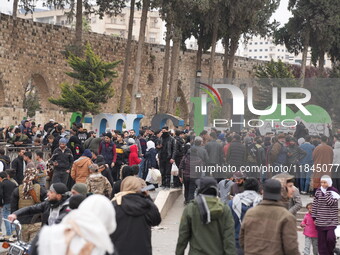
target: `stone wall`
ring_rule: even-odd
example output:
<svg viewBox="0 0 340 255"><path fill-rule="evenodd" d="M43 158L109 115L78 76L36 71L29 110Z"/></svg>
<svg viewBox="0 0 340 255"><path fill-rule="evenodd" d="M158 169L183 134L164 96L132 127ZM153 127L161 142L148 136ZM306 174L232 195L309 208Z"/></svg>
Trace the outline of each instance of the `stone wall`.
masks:
<svg viewBox="0 0 340 255"><path fill-rule="evenodd" d="M0 112L0 118L1 122L13 116L20 119L24 115L22 110L24 94L24 89L30 78L38 91L40 103L42 108L40 113L35 117L41 121L53 118L63 122L67 117L56 106L49 103L47 99L51 96L58 96L60 92L59 83L73 81L64 73L70 69L62 52L74 40L74 31L64 27L48 24L36 23L28 20L18 19L14 21L11 16L0 14L0 107L4 107L9 110ZM164 46L159 45L145 44L142 65L142 73L140 84L141 100L137 104L138 113L145 114L142 124L149 124L151 117L155 113L154 98L160 98L163 71L164 51ZM126 40L106 35L94 33L84 33L83 39L91 44L96 54L100 55L106 61L124 60ZM179 80L181 93L185 97L181 103L181 107L188 107L190 103L189 97L190 87L194 85L196 51L185 51L180 54ZM115 95L107 104L102 107L102 112L117 113L124 65L123 61L118 67L119 78L115 79L112 85L115 89ZM253 66L264 62L237 57L235 61L235 77L250 78ZM131 90L137 46L135 41L132 47L132 59L129 72L129 92ZM217 54L215 61L215 77L222 77L223 67L222 69L223 56ZM209 67L209 55L203 55L202 68L203 77L207 76ZM188 112L187 108L182 112ZM14 109L10 113L9 109Z"/></svg>

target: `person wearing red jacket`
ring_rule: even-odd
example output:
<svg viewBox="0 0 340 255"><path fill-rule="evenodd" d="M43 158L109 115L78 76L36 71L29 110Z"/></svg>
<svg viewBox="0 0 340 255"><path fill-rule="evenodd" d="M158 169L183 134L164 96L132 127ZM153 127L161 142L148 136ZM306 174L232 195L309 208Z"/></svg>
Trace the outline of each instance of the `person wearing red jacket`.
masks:
<svg viewBox="0 0 340 255"><path fill-rule="evenodd" d="M135 145L135 140L133 138L129 138L128 140L128 144L133 144L130 147L130 152L128 160L129 162L129 166L136 165L138 165L141 161L140 157L139 159L138 156L138 148L136 144Z"/></svg>

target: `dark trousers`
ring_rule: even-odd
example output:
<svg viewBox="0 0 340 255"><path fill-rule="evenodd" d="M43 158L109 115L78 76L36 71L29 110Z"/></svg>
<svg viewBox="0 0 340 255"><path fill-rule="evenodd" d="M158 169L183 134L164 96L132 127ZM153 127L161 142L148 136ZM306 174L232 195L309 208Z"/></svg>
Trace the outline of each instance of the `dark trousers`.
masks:
<svg viewBox="0 0 340 255"><path fill-rule="evenodd" d="M114 182L120 179L120 171L122 164L120 163L115 163L114 167L112 169L110 165L111 173L112 177Z"/></svg>
<svg viewBox="0 0 340 255"><path fill-rule="evenodd" d="M162 186L168 188L170 188L171 174L171 170L172 164L170 163L170 159L160 159L159 163L160 167L160 171L162 176Z"/></svg>
<svg viewBox="0 0 340 255"><path fill-rule="evenodd" d="M196 179L188 177L184 177L183 179L184 189L184 194L185 202L189 202L194 199L194 195L196 187L195 181Z"/></svg>
<svg viewBox="0 0 340 255"><path fill-rule="evenodd" d="M336 237L334 231L335 227L332 228L328 227L316 227L318 234L318 250L320 255L333 255L336 243Z"/></svg>
<svg viewBox="0 0 340 255"><path fill-rule="evenodd" d="M55 170L53 173L52 182L52 184L57 183L64 183L66 186L68 181L69 175L70 174L66 172L66 171Z"/></svg>

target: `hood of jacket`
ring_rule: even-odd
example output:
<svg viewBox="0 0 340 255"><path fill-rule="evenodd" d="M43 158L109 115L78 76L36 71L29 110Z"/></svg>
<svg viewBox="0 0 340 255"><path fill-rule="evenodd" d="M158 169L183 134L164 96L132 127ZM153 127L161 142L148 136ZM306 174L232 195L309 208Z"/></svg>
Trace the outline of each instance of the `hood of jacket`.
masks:
<svg viewBox="0 0 340 255"><path fill-rule="evenodd" d="M223 210L223 206L224 206L220 201L218 197L211 196L205 195L204 196L204 197L206 201L208 208L209 208L211 220L216 220L222 216ZM196 200L195 201L195 202L198 207L198 204Z"/></svg>
<svg viewBox="0 0 340 255"><path fill-rule="evenodd" d="M74 162L75 165L79 167L83 167L84 165L89 163L90 161L91 163L91 159L86 156L82 156Z"/></svg>
<svg viewBox="0 0 340 255"><path fill-rule="evenodd" d="M122 198L122 202L120 206L124 212L128 215L136 217L141 216L147 213L150 208L152 204L150 203L153 203L151 199L140 193L133 193L135 194L130 194L126 195Z"/></svg>

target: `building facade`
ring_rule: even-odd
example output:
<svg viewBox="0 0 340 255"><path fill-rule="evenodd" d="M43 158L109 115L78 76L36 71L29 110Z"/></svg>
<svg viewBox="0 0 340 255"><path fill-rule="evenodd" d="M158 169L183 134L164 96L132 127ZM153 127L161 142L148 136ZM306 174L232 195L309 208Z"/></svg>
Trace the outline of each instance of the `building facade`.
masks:
<svg viewBox="0 0 340 255"><path fill-rule="evenodd" d="M301 64L302 60L302 52L296 56L293 54L288 52L287 48L283 45L276 45L272 37L264 38L257 36L256 37L252 37L244 47L243 53L241 56L259 60L269 61L272 59L275 61L281 60L283 62L289 64ZM330 58L327 56L325 56L325 67L331 68L332 64ZM307 57L307 66L312 65L311 60L311 53L309 50Z"/></svg>
<svg viewBox="0 0 340 255"><path fill-rule="evenodd" d="M114 16L105 15L101 20L98 15L90 15L85 17L92 32L110 35L117 37L127 38L130 12L130 6L123 9L121 14ZM17 14L19 18L28 19L32 20L36 22L57 25L66 26L71 28L75 28L75 18L73 21L69 19L67 13L70 10L52 9L48 10L38 9L35 12L26 14L22 13ZM158 44L163 44L164 23L160 17L159 12L155 10L151 10L148 14L145 42L149 43ZM138 40L142 11L136 9L134 15L133 31L132 40Z"/></svg>

